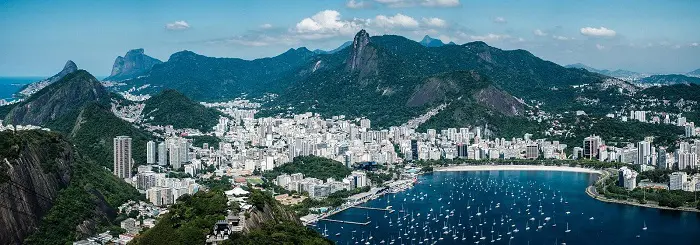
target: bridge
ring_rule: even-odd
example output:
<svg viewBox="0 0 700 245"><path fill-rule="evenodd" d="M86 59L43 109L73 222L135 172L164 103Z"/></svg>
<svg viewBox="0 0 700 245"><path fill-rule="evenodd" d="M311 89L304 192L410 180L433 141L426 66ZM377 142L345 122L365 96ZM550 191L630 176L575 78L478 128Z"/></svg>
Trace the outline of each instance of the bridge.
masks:
<svg viewBox="0 0 700 245"><path fill-rule="evenodd" d="M332 219L322 218L323 219L318 219L320 220L332 222L342 223L347 224L364 225L366 226L367 225L371 223L371 221L361 222L346 221L342 220L336 220Z"/></svg>

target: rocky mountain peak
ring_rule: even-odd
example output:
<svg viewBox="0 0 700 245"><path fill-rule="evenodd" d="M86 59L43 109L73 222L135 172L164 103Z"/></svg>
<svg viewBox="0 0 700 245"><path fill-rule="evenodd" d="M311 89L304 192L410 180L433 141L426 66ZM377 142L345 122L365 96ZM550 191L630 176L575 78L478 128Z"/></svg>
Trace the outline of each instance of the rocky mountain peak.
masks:
<svg viewBox="0 0 700 245"><path fill-rule="evenodd" d="M354 71L361 67L363 62L367 60L369 53L375 53L373 52L367 52L368 46L370 42L369 34L363 29L356 34L353 41L352 46L352 50L350 56L347 61L347 65L349 70Z"/></svg>
<svg viewBox="0 0 700 245"><path fill-rule="evenodd" d="M64 66L63 70L61 71L64 72L71 73L78 70L78 68L76 64L71 60L68 60Z"/></svg>
<svg viewBox="0 0 700 245"><path fill-rule="evenodd" d="M124 56L118 56L115 60L112 70L111 75L104 80L111 81L121 81L138 77L147 73L154 65L162 63L163 62L159 60L146 55L143 48L129 50Z"/></svg>

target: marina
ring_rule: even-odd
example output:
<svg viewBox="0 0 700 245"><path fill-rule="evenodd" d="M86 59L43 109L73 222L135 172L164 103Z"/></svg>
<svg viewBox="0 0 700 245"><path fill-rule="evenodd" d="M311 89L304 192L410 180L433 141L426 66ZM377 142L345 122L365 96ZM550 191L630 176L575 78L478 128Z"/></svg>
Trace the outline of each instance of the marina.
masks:
<svg viewBox="0 0 700 245"><path fill-rule="evenodd" d="M587 186L595 182L597 178L595 174L560 171L512 171L473 171L437 172L420 176L417 186L397 193L389 193L375 198L360 206L350 208L319 220L314 227L338 244L586 244L661 244L666 240L662 237L673 237L677 244L693 244L700 236L696 232L700 227L697 216L686 213L636 207L600 202L587 196L584 191Z"/></svg>

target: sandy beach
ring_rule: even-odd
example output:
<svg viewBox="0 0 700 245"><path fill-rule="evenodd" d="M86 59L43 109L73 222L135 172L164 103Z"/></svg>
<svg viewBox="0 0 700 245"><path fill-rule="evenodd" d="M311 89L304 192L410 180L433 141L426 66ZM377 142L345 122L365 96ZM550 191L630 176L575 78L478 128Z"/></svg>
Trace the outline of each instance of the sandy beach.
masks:
<svg viewBox="0 0 700 245"><path fill-rule="evenodd" d="M457 166L452 166L436 168L433 170L437 172L460 171L553 171L574 172L587 173L598 174L602 174L602 171L600 170L591 169L578 167L560 166L527 165L455 165Z"/></svg>

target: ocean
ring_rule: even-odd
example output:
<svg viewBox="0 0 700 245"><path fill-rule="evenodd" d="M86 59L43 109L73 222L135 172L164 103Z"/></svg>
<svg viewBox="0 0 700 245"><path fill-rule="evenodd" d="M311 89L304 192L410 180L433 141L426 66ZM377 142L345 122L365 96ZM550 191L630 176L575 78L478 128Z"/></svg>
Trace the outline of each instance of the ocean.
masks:
<svg viewBox="0 0 700 245"><path fill-rule="evenodd" d="M44 79L45 78L39 77L0 77L0 99L12 100L12 95L16 93L22 86L26 84Z"/></svg>
<svg viewBox="0 0 700 245"><path fill-rule="evenodd" d="M637 244L700 244L700 213L664 210L601 202L589 197L585 192L585 188L595 181L595 176L587 173L536 171L479 171L475 172L436 172L419 177L419 183L413 188L404 192L386 195L361 206L384 208L390 205L395 212L351 208L328 218L363 223L369 221L368 225L345 224L327 221L319 221L314 228L338 244L557 244L596 244Z"/></svg>

